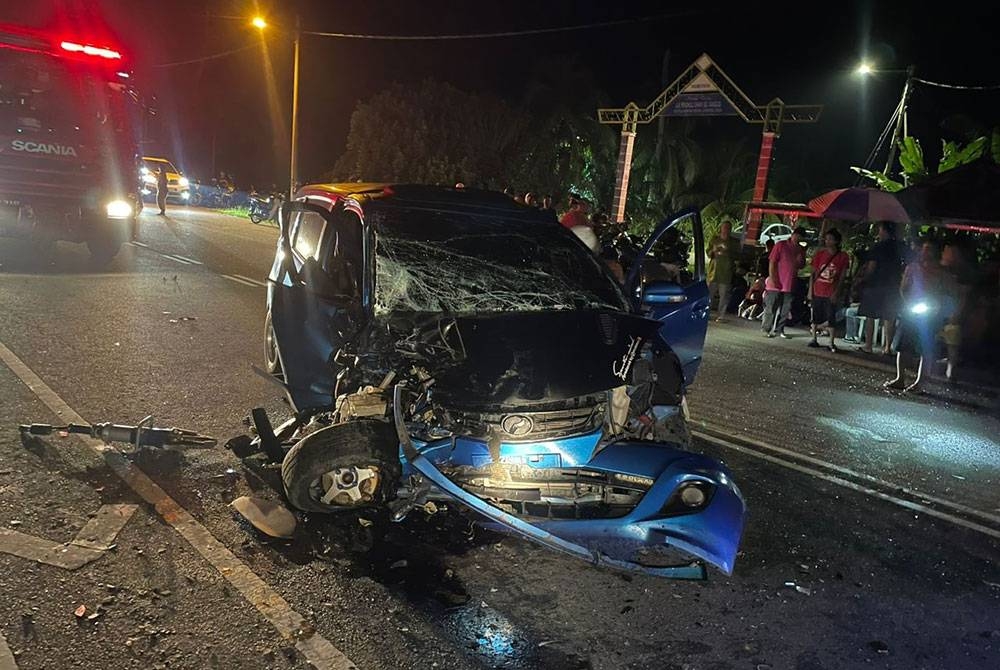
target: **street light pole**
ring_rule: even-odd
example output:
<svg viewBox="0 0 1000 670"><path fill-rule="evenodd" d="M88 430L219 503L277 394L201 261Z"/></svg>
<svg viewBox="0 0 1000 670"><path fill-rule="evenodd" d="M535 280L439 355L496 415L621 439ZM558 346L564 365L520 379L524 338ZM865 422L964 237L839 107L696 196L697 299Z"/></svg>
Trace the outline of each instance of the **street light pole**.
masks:
<svg viewBox="0 0 1000 670"><path fill-rule="evenodd" d="M888 176L896 157L896 152L904 131L907 106L909 97L912 90L912 83L915 72L915 67L911 65L906 69L907 78L903 88L902 97L899 114L897 117L892 139L890 145L886 164L883 173Z"/></svg>
<svg viewBox="0 0 1000 670"><path fill-rule="evenodd" d="M292 110L291 115L290 158L290 169L289 200L295 199L295 187L297 180L298 136L299 77L300 67L301 20L297 16L296 23L294 46L293 75Z"/></svg>

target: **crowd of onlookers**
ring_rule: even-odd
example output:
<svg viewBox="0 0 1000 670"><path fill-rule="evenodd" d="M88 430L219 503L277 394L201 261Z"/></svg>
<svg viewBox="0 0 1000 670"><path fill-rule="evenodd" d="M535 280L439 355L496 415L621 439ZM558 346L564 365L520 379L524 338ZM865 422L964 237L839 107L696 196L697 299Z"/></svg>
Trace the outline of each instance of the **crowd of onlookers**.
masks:
<svg viewBox="0 0 1000 670"><path fill-rule="evenodd" d="M807 263L806 229L797 227L788 239L769 244L766 252L749 264L744 262L744 285L736 311L742 317L761 320L761 328L766 337L790 337L785 328L793 324L808 325L811 336L807 346L818 347L821 336L831 351L838 351L837 334L866 354L896 355L896 375L885 387L918 392L932 367L940 364L946 379L954 379L956 367L962 358L972 358L996 366L996 353L987 336L997 327L998 298L1000 294L1000 263L996 260L976 262L975 242L972 238L919 236L900 242L895 225L886 221L877 225L877 236L872 246L855 249L853 254L843 250L841 233L835 228L824 229L821 242ZM733 298L729 287L736 281L740 246L726 224L708 244L709 276L713 294L725 296L718 316L722 317ZM907 384L907 367L913 367L915 380Z"/></svg>

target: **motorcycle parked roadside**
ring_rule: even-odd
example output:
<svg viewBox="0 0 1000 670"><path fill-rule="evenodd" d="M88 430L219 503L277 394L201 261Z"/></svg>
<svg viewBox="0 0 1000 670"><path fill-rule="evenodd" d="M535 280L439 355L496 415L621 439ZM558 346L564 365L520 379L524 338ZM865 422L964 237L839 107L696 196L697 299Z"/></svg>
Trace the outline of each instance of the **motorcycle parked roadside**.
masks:
<svg viewBox="0 0 1000 670"><path fill-rule="evenodd" d="M259 224L265 221L277 221L278 212L284 200L284 195L280 193L272 193L266 197L256 194L249 195L249 208L248 215L252 223Z"/></svg>

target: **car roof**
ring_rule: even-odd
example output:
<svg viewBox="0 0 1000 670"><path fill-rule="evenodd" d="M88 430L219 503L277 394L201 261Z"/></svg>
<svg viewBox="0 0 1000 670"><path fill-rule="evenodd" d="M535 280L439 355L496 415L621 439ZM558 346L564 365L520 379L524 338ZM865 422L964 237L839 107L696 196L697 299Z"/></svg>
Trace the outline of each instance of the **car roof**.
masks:
<svg viewBox="0 0 1000 670"><path fill-rule="evenodd" d="M351 198L363 205L376 202L381 206L402 206L430 208L454 211L476 211L516 217L527 216L540 217L535 209L518 203L506 194L481 189L415 184L402 184L363 182L359 183L337 183L311 184L303 186L296 195L305 198L326 197L333 203L342 198Z"/></svg>

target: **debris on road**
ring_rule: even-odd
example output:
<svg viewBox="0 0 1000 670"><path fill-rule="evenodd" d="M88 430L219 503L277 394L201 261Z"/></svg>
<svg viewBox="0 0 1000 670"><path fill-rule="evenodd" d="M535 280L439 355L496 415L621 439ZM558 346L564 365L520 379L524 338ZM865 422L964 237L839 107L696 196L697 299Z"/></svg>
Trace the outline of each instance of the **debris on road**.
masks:
<svg viewBox="0 0 1000 670"><path fill-rule="evenodd" d="M271 500L247 496L243 496L233 501L230 505L245 519L258 530L272 537L283 539L292 539L297 525L296 516L282 504Z"/></svg>
<svg viewBox="0 0 1000 670"><path fill-rule="evenodd" d="M880 640L874 640L869 643L869 647L874 651L880 654L884 655L889 653L889 649L888 645L884 642Z"/></svg>
<svg viewBox="0 0 1000 670"><path fill-rule="evenodd" d="M75 609L74 614L78 619L82 619L86 615L87 609L86 604L82 604Z"/></svg>
<svg viewBox="0 0 1000 670"><path fill-rule="evenodd" d="M790 581L784 583L784 587L792 588L796 591L805 595L812 595L812 590Z"/></svg>

